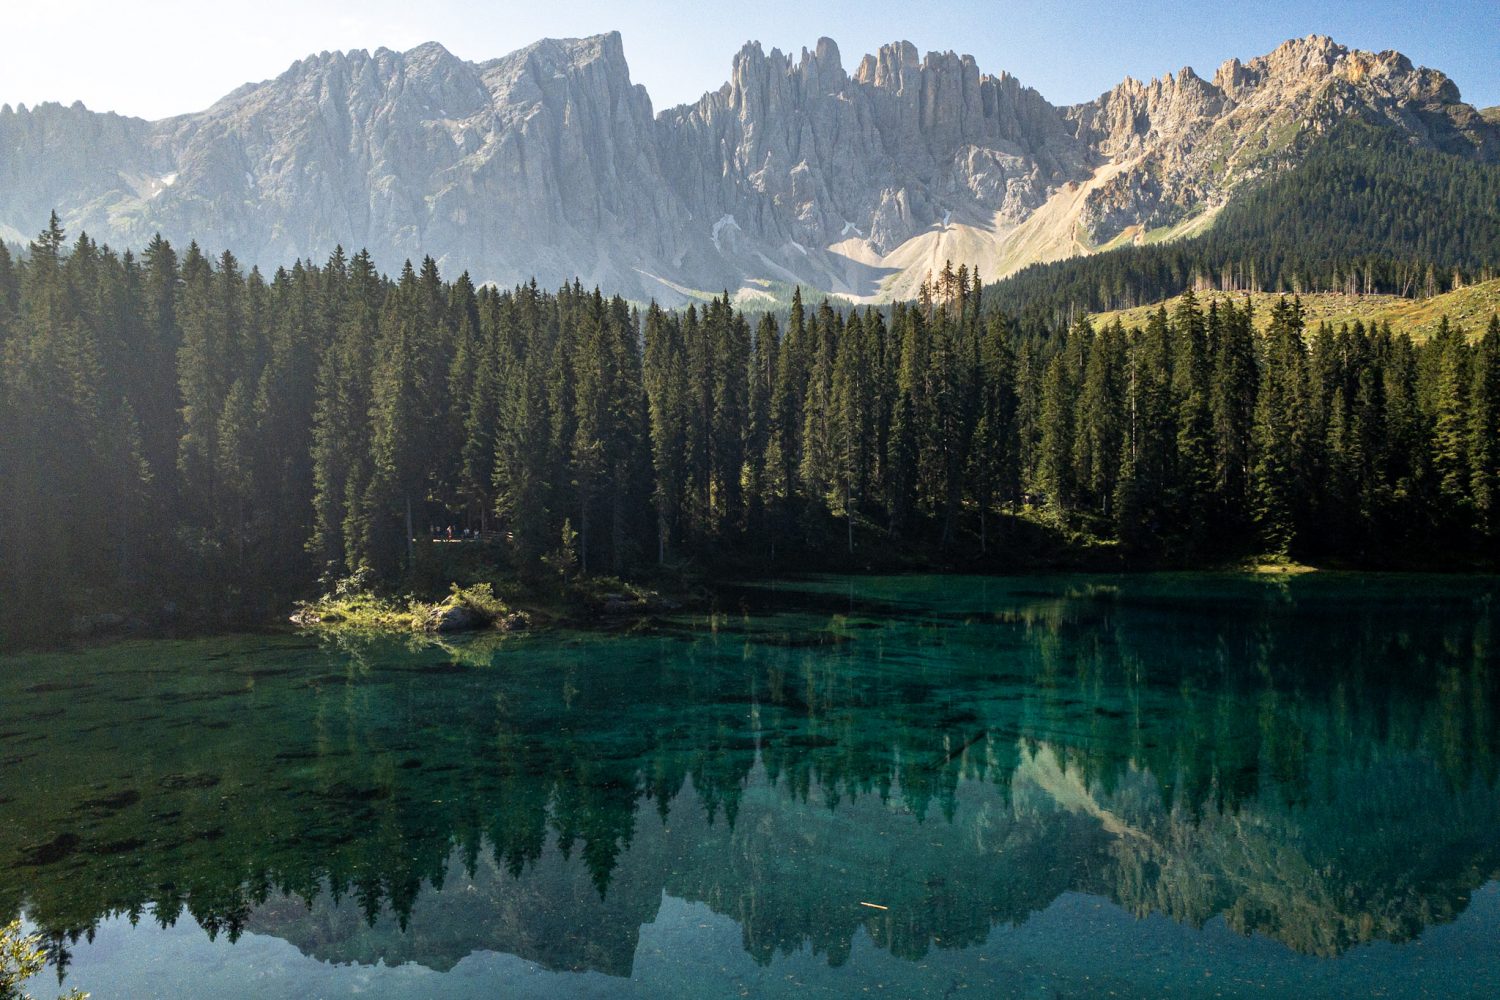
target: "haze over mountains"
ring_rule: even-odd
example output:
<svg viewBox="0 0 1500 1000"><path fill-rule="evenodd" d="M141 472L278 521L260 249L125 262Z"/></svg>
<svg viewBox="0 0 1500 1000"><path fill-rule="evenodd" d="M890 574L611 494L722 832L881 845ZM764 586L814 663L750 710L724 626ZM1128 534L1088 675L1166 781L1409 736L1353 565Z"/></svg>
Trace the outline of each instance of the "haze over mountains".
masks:
<svg viewBox="0 0 1500 1000"><path fill-rule="evenodd" d="M408 51L325 53L299 61L273 80L243 86L201 113L152 122L55 104L0 110L0 239L25 240L57 209L66 225L119 248L141 246L154 234L235 252L264 268L366 246L385 270L430 253L449 274L465 268L479 281L557 283L573 277L631 297L675 303L727 289L747 305L793 283L869 301L906 297L945 259L977 265L986 280L1032 263L1202 231L1249 181L1295 167L1302 153L1341 120L1355 117L1398 133L1415 145L1485 162L1500 162L1500 120L1465 104L1449 78L1397 54L1351 51L1320 35L1288 41L1266 56L1223 64L1209 81L1188 68L1146 84L1129 79L1092 102L1060 108L1007 74L987 75L966 55L918 52L909 42L887 45L849 70L829 38L795 58L749 43L734 57L729 82L696 102L655 113L645 89L632 84L618 32L583 39L545 40L493 61L470 64L433 42Z"/></svg>

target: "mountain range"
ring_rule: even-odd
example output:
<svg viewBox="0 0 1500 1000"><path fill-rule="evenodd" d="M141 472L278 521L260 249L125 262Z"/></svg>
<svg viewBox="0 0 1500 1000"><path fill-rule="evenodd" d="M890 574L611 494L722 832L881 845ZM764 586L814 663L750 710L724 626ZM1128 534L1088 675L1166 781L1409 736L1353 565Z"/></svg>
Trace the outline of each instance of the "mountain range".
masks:
<svg viewBox="0 0 1500 1000"><path fill-rule="evenodd" d="M743 305L772 300L793 283L867 302L910 297L928 274L951 258L998 279L1027 265L1207 231L1225 205L1260 179L1293 170L1311 146L1345 120L1359 119L1419 147L1483 163L1500 163L1500 114L1466 105L1452 80L1395 52L1363 53L1318 35L1292 40L1246 63L1232 58L1206 80L1188 67L1145 84L1129 78L1091 102L1059 107L1006 73L987 75L969 55L918 52L909 42L886 45L847 71L836 43L825 38L795 58L750 42L734 56L729 81L697 102L656 112L645 89L632 83L618 32L580 39L544 40L491 62L468 63L432 42L405 52L327 52L298 61L273 80L243 85L204 111L153 122L59 104L0 108L0 238L21 242L57 210L66 226L119 248L142 246L154 233L214 250L227 247L262 268L365 246L385 270L430 253L446 271L504 285L536 278L547 286L573 278L634 298L675 304L727 290Z"/></svg>

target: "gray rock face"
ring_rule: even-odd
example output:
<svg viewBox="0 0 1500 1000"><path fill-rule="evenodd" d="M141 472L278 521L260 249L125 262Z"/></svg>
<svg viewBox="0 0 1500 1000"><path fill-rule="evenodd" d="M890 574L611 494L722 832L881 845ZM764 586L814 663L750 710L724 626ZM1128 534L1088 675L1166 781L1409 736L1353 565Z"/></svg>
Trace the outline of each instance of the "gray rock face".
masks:
<svg viewBox="0 0 1500 1000"><path fill-rule="evenodd" d="M173 169L170 156L161 155L154 139L155 127L144 120L91 112L78 103L68 107L49 102L33 109L0 107L0 239L22 243L45 225L49 212L55 207L73 223L89 218L91 231L110 232L104 206L133 203L151 189L155 178Z"/></svg>
<svg viewBox="0 0 1500 1000"><path fill-rule="evenodd" d="M465 268L479 281L559 283L574 277L632 297L676 302L728 288L752 303L774 284L796 284L875 300L902 294L946 257L979 265L986 278L1157 228L1202 225L1241 183L1291 164L1312 139L1342 118L1356 117L1403 132L1415 143L1488 161L1500 160L1500 126L1462 102L1451 81L1396 54L1353 52L1317 36L1286 43L1267 56L1221 66L1210 83L1188 69L1147 84L1129 80L1089 103L1059 109L1008 75L983 74L971 57L888 44L846 72L836 45L826 38L796 59L749 43L734 57L729 82L697 102L655 114L645 90L632 84L618 33L583 39L547 40L482 65L464 62L433 42L407 52L324 53L298 62L275 79L242 87L205 111L154 123L57 105L0 110L0 239L19 240L40 229L54 206L68 225L118 247L143 245L155 232L213 250L226 247L264 268L366 246L386 270L430 252L449 274Z"/></svg>
<svg viewBox="0 0 1500 1000"><path fill-rule="evenodd" d="M745 46L735 58L730 83L693 105L664 112L658 123L668 183L699 220L710 221L718 255L746 259L742 267L751 271L755 260L772 276L788 281L806 281L805 275L821 275L820 287L852 292L869 279L858 264L892 251L943 220L990 226L996 218L1018 223L1042 204L1056 186L1086 173L1091 152L1071 134L1064 118L1034 91L1010 78L981 75L972 57L933 53L921 60L911 43L892 44L863 59L852 78L844 71L836 44L826 38L795 62L775 49L767 56L756 43Z"/></svg>
<svg viewBox="0 0 1500 1000"><path fill-rule="evenodd" d="M1415 144L1493 162L1500 158L1500 133L1460 100L1456 86L1438 71L1415 67L1397 52L1372 53L1349 50L1320 35L1285 42L1273 52L1244 64L1233 58L1221 66L1210 83L1187 68L1145 85L1129 79L1095 101L1065 110L1078 136L1106 158L1126 168L1091 193L1082 220L1100 243L1133 226L1148 228L1173 224L1195 213L1216 209L1245 180L1291 165L1311 141L1347 117L1405 132Z"/></svg>
<svg viewBox="0 0 1500 1000"><path fill-rule="evenodd" d="M941 209L979 216L999 211L1019 220L1046 198L1047 186L1080 171L1089 152L1067 132L1055 109L1010 77L982 77L971 57L931 54L921 62L910 43L883 47L877 56L866 56L853 78L843 72L834 43L826 39L794 65L774 49L768 58L753 44L738 54L729 88L662 116L662 132L671 148L685 153L670 181L684 196L710 210L739 211L758 234L822 246L861 231L879 249L892 249L925 227Z"/></svg>

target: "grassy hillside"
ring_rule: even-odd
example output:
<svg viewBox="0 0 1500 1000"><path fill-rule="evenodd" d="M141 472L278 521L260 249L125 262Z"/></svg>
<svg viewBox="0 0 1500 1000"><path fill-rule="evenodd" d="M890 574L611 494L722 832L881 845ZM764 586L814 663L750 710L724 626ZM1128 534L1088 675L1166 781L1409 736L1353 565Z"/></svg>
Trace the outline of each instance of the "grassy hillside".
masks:
<svg viewBox="0 0 1500 1000"><path fill-rule="evenodd" d="M1471 335L1482 334L1491 316L1500 312L1500 278L1423 299L1404 298L1392 295L1351 296L1339 293L1314 293L1301 296L1310 329L1325 321L1335 326L1360 320L1367 325L1388 322L1396 332L1407 332L1417 339L1425 339L1444 315ZM1118 317L1127 327L1143 326L1149 316L1162 302L1151 305L1099 314L1095 320L1096 326L1111 323ZM1248 297L1253 301L1257 328L1263 330L1269 322L1271 307L1281 295L1269 293L1234 293L1231 297L1240 304ZM1204 293L1198 297L1205 303L1220 296L1216 293ZM1169 313L1178 300L1179 296L1165 301Z"/></svg>

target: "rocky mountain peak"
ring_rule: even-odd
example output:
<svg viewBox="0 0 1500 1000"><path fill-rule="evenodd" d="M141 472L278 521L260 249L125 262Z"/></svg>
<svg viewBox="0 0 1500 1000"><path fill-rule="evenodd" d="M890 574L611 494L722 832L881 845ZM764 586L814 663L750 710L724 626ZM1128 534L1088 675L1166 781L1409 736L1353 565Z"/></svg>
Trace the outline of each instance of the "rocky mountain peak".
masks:
<svg viewBox="0 0 1500 1000"><path fill-rule="evenodd" d="M645 89L633 84L619 32L543 41L476 65L432 41L409 50L323 52L298 61L276 78L242 86L205 111L153 123L51 105L0 113L0 238L25 239L56 206L68 224L119 246L143 244L154 233L235 251L265 266L365 245L387 270L425 252L482 280L557 282L574 276L633 296L673 301L730 287L753 299L765 285L797 283L852 296L883 298L910 294L919 278L948 258L978 265L987 278L1154 230L1171 235L1205 225L1241 184L1293 164L1312 138L1347 116L1399 131L1416 143L1477 159L1500 160L1500 122L1461 103L1452 81L1397 54L1352 51L1322 36L1294 39L1257 58L1228 60L1206 81L1190 67L1144 82L1130 78L1084 105L1057 107L1007 73L984 73L972 56L891 41L846 70L837 43L826 37L792 55L750 41L734 55L726 83L693 103L655 113Z"/></svg>
<svg viewBox="0 0 1500 1000"><path fill-rule="evenodd" d="M1253 75L1238 58L1231 58L1225 62L1216 70L1212 82L1214 87L1233 100L1246 87L1252 85Z"/></svg>
<svg viewBox="0 0 1500 1000"><path fill-rule="evenodd" d="M860 83L901 93L908 79L917 80L921 66L921 57L913 43L903 41L882 45L875 54L866 55L861 62L855 78Z"/></svg>
<svg viewBox="0 0 1500 1000"><path fill-rule="evenodd" d="M848 78L843 68L839 47L830 37L820 37L812 51L803 47L798 68L799 74L804 80L817 84L825 82L836 86L841 84Z"/></svg>
<svg viewBox="0 0 1500 1000"><path fill-rule="evenodd" d="M1288 39L1267 54L1252 60L1252 64L1262 64L1273 76L1309 78L1330 73L1338 59L1349 51L1326 35L1311 34L1305 37Z"/></svg>
<svg viewBox="0 0 1500 1000"><path fill-rule="evenodd" d="M628 64L625 58L622 39L617 31L573 39L544 39L506 56L486 63L480 68L484 78L499 104L521 96L516 89L518 85L527 85L537 92L551 92L557 89L553 81L564 81L571 87L577 86L624 93L632 89ZM635 88L649 105L644 89ZM535 99L534 91L525 99Z"/></svg>

